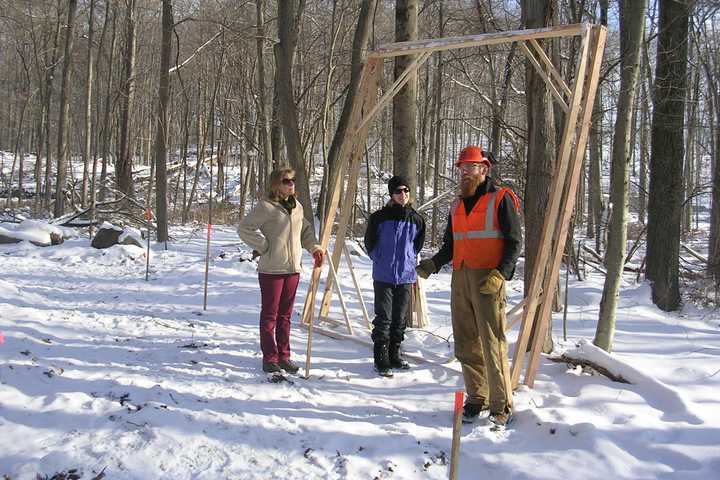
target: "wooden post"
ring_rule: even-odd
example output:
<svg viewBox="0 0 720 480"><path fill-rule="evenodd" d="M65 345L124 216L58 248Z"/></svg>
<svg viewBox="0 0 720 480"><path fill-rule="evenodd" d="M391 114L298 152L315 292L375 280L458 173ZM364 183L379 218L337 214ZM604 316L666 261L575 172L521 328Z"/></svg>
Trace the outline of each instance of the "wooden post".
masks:
<svg viewBox="0 0 720 480"><path fill-rule="evenodd" d="M454 405L454 413L453 432L451 452L451 460L449 476L450 480L455 480L457 477L457 472L459 464L460 445L461 433L461 428L464 394L463 390L458 390L455 392Z"/></svg>
<svg viewBox="0 0 720 480"><path fill-rule="evenodd" d="M364 150L364 145L371 122L375 115L383 105L391 100L394 95L411 78L411 74L417 70L428 57L430 53L425 53L416 58L404 71L387 93L378 101L375 94L367 93L363 116L358 127L357 144L353 151L348 173L348 179L344 195L346 200L343 204L336 234L335 242L332 257L332 261L337 269L349 226L349 222L354 205L352 200L355 196L358 182L360 165ZM328 276L319 316L327 316L332 298L332 279ZM374 79L377 86L379 83L379 76L382 72L382 60L374 59L370 61L377 62L377 75ZM358 140L362 138L362 146ZM378 90L376 85L374 91Z"/></svg>
<svg viewBox="0 0 720 480"><path fill-rule="evenodd" d="M360 96L352 111L351 120L346 136L340 148L339 160L343 162L337 176L330 186L330 198L320 242L323 249L327 250L339 200L343 174L342 170L352 152L352 147L356 145L364 146L367 129L364 130L365 135L357 131L357 125L362 117L363 109L369 98L376 99L379 76L382 72L382 60L370 59L364 67L361 81ZM312 342L312 329L314 313L314 306L322 268L316 267L313 272L302 318L304 323L308 324L308 335L306 355L305 377L309 377L310 373Z"/></svg>
<svg viewBox="0 0 720 480"><path fill-rule="evenodd" d="M348 267L350 271L353 282L355 286L356 292L358 296L361 307L366 323L367 329L372 329L371 323L365 302L363 297L361 288L356 276L350 254L347 248L347 245L343 245L343 249Z"/></svg>
<svg viewBox="0 0 720 480"><path fill-rule="evenodd" d="M345 320L349 335L354 333L351 325L349 316L348 312L342 291L337 277L337 273L332 261L328 262L331 275L335 282L335 286L339 297Z"/></svg>
<svg viewBox="0 0 720 480"><path fill-rule="evenodd" d="M574 206L581 169L598 81L607 31L606 27L596 26L591 29L589 41L593 47L590 52L591 59L588 67L586 87L583 97L582 114L579 125L579 130L571 166L572 171L569 177L569 183L565 191L565 203L558 223L559 231L554 244L554 252L543 290L548 293L545 297L547 301L543 302L530 359L529 359L524 382L527 386L532 387L538 366L542 343L551 319L552 300L558 281L560 264L566 241L572 213Z"/></svg>
<svg viewBox="0 0 720 480"><path fill-rule="evenodd" d="M511 371L511 384L513 388L517 386L524 361L525 351L538 306L539 294L543 280L546 274L546 266L548 262L554 234L557 226L557 221L562 193L565 183L570 152L571 143L580 109L581 98L585 79L585 72L589 48L590 31L588 27L584 32L580 59L578 63L575 76L576 80L571 101L570 112L566 115L563 136L549 203L541 236L540 244L535 263L536 267L531 276L530 289L525 293L528 299L515 349ZM545 299L550 299L553 295L544 295Z"/></svg>

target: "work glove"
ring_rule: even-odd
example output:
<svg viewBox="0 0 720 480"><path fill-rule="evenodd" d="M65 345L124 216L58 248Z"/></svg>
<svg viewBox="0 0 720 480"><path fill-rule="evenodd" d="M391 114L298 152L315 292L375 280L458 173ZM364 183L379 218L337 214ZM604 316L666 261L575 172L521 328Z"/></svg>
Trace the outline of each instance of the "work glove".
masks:
<svg viewBox="0 0 720 480"><path fill-rule="evenodd" d="M312 255L314 259L314 268L318 268L322 266L324 257L324 253L322 249L318 249L314 251L313 251Z"/></svg>
<svg viewBox="0 0 720 480"><path fill-rule="evenodd" d="M437 269L432 259L425 259L420 261L416 268L417 275L426 280L432 274L436 273Z"/></svg>
<svg viewBox="0 0 720 480"><path fill-rule="evenodd" d="M479 293L484 294L496 295L502 288L504 284L505 280L504 276L496 269L493 269L488 276L484 283L478 289Z"/></svg>

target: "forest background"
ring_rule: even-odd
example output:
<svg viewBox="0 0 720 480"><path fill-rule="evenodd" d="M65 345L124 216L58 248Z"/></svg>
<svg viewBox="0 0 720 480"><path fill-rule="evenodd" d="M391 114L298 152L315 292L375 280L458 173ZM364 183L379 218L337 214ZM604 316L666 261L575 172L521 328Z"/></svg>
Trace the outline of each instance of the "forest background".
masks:
<svg viewBox="0 0 720 480"><path fill-rule="evenodd" d="M366 50L393 41L456 36L585 22L606 24L610 31L566 259L575 272L583 251L607 273L595 344L611 350L615 308L622 271L627 267L651 280L653 302L664 310L677 310L685 299L716 305L720 278L720 193L717 164L720 147L720 45L717 3L710 1L433 1L267 1L6 0L0 1L0 149L11 153L12 162L3 155L1 186L9 218L19 212L71 225L96 223L99 218L142 224L142 209L152 206L156 217L153 235L159 243L168 241L168 223L205 222L235 224L262 191L268 174L276 166L289 163L297 170L298 194L309 217L322 218L348 120ZM427 209L431 247L440 242L455 181L453 164L461 147L479 144L497 159L493 175L519 193L524 207L526 283L539 242L564 114L552 101L551 91L514 44L435 53L374 122L365 150L361 188L354 200L353 233L362 233L365 218L384 203L384 181L394 172L408 176L418 207L436 199ZM543 42L542 47L567 84L573 80L579 44L575 38ZM385 62L384 89L412 58ZM701 267L684 263L681 252L701 260ZM687 246L689 238L702 238L700 252ZM645 256L632 267L634 254Z"/></svg>

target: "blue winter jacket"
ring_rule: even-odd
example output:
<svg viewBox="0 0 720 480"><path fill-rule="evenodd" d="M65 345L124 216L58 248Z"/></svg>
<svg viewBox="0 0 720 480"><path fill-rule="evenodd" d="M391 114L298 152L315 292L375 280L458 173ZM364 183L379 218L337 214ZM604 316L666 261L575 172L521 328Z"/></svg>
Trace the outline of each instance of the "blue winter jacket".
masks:
<svg viewBox="0 0 720 480"><path fill-rule="evenodd" d="M373 261L373 280L396 285L414 283L417 278L415 269L416 265L416 258L424 243L425 235L425 222L422 216L409 205L403 206L391 201L382 208L371 215L369 220L364 239L366 249Z"/></svg>

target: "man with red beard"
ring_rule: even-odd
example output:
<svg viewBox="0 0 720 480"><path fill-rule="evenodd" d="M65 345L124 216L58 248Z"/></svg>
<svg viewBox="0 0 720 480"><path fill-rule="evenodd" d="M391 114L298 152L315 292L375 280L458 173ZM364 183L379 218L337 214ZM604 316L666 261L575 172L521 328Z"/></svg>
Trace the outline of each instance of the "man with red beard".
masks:
<svg viewBox="0 0 720 480"><path fill-rule="evenodd" d="M453 268L451 284L451 310L455 355L461 364L467 396L463 412L463 422L472 423L483 413L489 412L489 420L496 426L505 427L512 420L512 391L508 357L505 310L506 306L505 281L512 278L522 245L522 238L519 213L520 203L514 192L508 188L496 186L489 174L492 167L491 156L476 146L469 146L461 151L456 165L461 176L460 186L461 194L451 208L443 245L435 256L421 261L417 268L418 274L424 279L452 260Z"/></svg>

